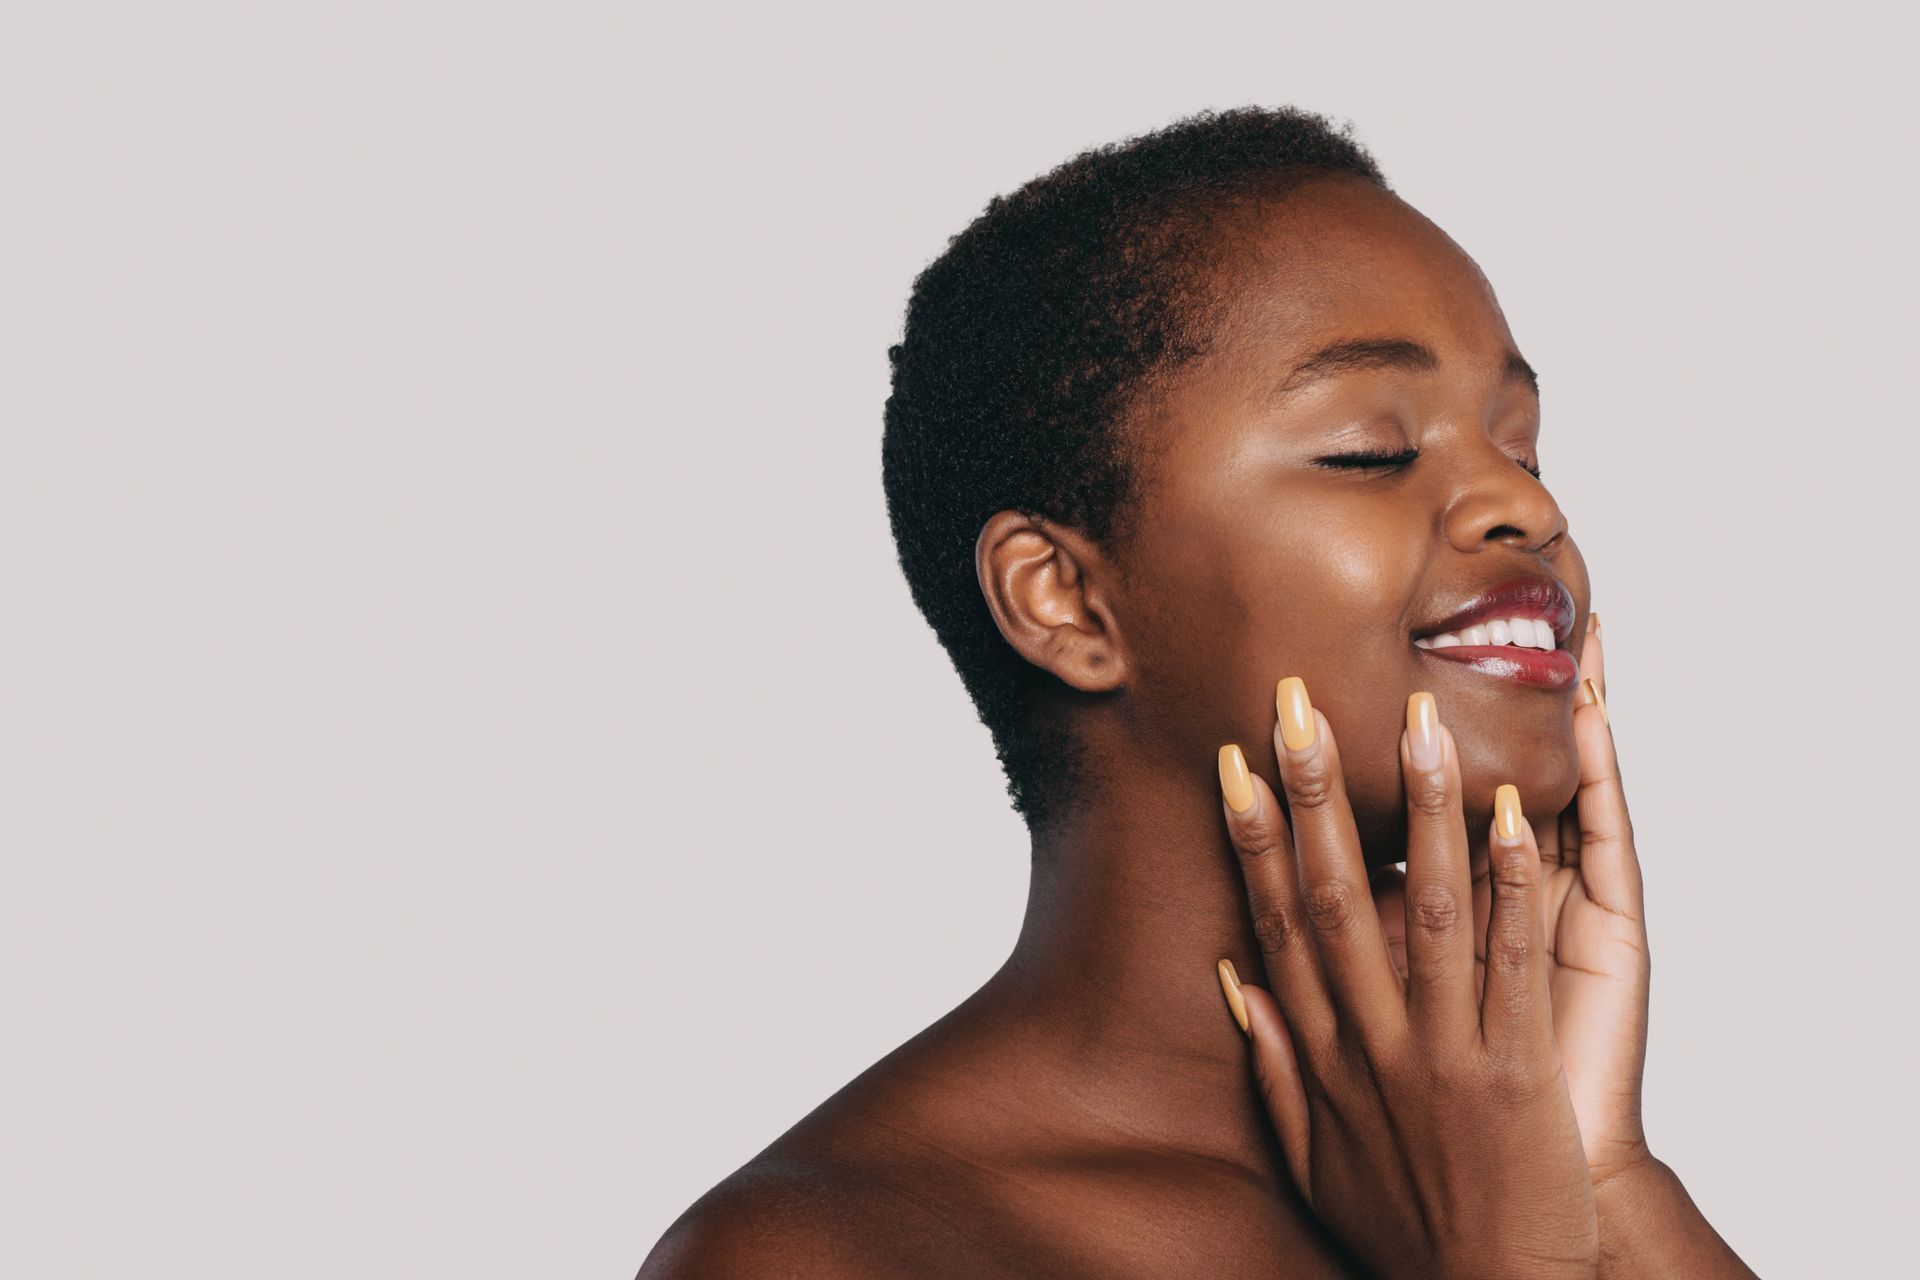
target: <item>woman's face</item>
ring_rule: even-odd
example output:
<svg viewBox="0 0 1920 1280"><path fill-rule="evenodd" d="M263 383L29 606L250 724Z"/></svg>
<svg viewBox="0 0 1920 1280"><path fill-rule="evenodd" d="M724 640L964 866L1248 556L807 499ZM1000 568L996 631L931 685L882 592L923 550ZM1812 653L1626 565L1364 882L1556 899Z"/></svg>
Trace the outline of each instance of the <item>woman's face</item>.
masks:
<svg viewBox="0 0 1920 1280"><path fill-rule="evenodd" d="M1409 694L1427 689L1458 742L1470 830L1484 835L1497 785L1512 781L1536 825L1567 806L1578 784L1571 727L1576 681L1555 688L1505 674L1513 664L1450 662L1412 642L1484 589L1520 577L1561 583L1571 601L1574 654L1591 598L1585 566L1550 491L1528 469L1539 464L1539 398L1488 283L1459 247L1407 204L1367 183L1339 180L1312 183L1248 223L1226 274L1227 310L1212 351L1179 371L1143 423L1149 456L1137 534L1124 553L1135 731L1150 751L1179 752L1178 766L1209 770L1219 743L1238 740L1272 780L1272 691L1280 677L1298 675L1335 730L1361 835L1375 863L1404 859L1404 803L1397 743ZM1403 465L1329 467L1320 460L1354 453L1407 454L1419 455Z"/></svg>

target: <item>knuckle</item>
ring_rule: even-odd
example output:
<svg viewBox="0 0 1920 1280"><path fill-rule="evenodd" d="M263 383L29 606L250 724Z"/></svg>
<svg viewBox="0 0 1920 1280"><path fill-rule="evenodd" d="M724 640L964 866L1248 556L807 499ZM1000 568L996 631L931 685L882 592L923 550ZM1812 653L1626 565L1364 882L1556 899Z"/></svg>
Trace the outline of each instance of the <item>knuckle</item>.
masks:
<svg viewBox="0 0 1920 1280"><path fill-rule="evenodd" d="M1535 962L1537 953L1531 939L1525 932L1515 929L1497 930L1489 937L1486 962L1490 970L1508 977L1520 976L1526 973Z"/></svg>
<svg viewBox="0 0 1920 1280"><path fill-rule="evenodd" d="M1263 908L1253 915L1252 924L1256 940L1264 953L1270 955L1280 955L1295 943L1298 933L1294 922L1285 908L1276 905Z"/></svg>
<svg viewBox="0 0 1920 1280"><path fill-rule="evenodd" d="M1257 859L1282 851L1282 845L1279 826L1272 815L1262 811L1254 815L1250 815L1237 823L1233 832L1233 841L1236 849L1244 858Z"/></svg>
<svg viewBox="0 0 1920 1280"><path fill-rule="evenodd" d="M1346 881L1330 880L1310 886L1306 892L1305 905L1306 913L1317 931L1324 935L1332 935L1344 932L1353 924L1357 910L1356 896Z"/></svg>
<svg viewBox="0 0 1920 1280"><path fill-rule="evenodd" d="M1506 1047L1488 1046L1477 1064L1475 1082L1483 1087L1490 1086L1498 1090L1501 1096L1511 1097L1516 1094L1525 1074L1519 1057Z"/></svg>
<svg viewBox="0 0 1920 1280"><path fill-rule="evenodd" d="M1416 776L1415 783L1409 793L1409 806L1417 815L1429 818L1440 818L1448 816L1454 807L1454 792L1444 772L1437 771Z"/></svg>
<svg viewBox="0 0 1920 1280"><path fill-rule="evenodd" d="M1308 760L1291 765L1285 780L1289 801L1294 808L1317 809L1330 804L1335 797L1336 781L1324 754L1317 754Z"/></svg>
<svg viewBox="0 0 1920 1280"><path fill-rule="evenodd" d="M1516 1046L1489 1049L1483 1068L1487 1080L1497 1088L1502 1096L1519 1097L1531 1092L1548 1074L1535 1054Z"/></svg>
<svg viewBox="0 0 1920 1280"><path fill-rule="evenodd" d="M1428 1088L1444 1096L1453 1096L1470 1091L1478 1081L1479 1064L1467 1053L1431 1053L1423 1064L1423 1081Z"/></svg>
<svg viewBox="0 0 1920 1280"><path fill-rule="evenodd" d="M1491 855L1489 873L1496 887L1511 891L1525 891L1533 886L1537 878L1535 856L1523 847L1508 849L1496 849Z"/></svg>
<svg viewBox="0 0 1920 1280"><path fill-rule="evenodd" d="M1455 929L1462 916L1461 902L1452 887L1442 884L1421 884L1409 893L1406 900L1406 913L1409 927L1425 934L1446 934Z"/></svg>

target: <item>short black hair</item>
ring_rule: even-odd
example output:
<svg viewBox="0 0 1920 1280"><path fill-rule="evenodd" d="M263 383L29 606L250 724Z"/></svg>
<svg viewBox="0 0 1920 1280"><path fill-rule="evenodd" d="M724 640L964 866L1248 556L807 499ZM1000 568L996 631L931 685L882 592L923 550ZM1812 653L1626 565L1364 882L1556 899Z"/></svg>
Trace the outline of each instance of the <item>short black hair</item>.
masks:
<svg viewBox="0 0 1920 1280"><path fill-rule="evenodd" d="M994 740L1015 809L1037 830L1073 792L1076 764L1056 696L1073 695L1063 682L1025 661L999 634L975 573L975 544L986 519L1005 509L1069 525L1104 545L1124 536L1141 469L1123 425L1156 379L1206 349L1206 292L1220 217L1245 201L1275 197L1310 177L1343 173L1388 188L1373 158L1351 137L1351 127L1297 108L1246 108L1190 115L1160 130L1085 151L988 206L914 281L901 341L889 349L893 385L884 412L882 469L891 527L913 598L947 651Z"/></svg>

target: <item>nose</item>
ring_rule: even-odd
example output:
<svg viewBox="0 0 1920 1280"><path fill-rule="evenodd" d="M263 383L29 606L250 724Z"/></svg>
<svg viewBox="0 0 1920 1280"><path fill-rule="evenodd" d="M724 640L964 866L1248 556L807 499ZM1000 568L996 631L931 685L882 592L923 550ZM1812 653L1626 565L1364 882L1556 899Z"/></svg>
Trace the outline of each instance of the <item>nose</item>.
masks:
<svg viewBox="0 0 1920 1280"><path fill-rule="evenodd" d="M1500 543L1531 554L1551 553L1567 533L1567 520L1546 486L1510 454L1483 437L1470 466L1463 466L1457 489L1444 517L1446 537L1461 551L1470 553L1484 550L1489 543Z"/></svg>

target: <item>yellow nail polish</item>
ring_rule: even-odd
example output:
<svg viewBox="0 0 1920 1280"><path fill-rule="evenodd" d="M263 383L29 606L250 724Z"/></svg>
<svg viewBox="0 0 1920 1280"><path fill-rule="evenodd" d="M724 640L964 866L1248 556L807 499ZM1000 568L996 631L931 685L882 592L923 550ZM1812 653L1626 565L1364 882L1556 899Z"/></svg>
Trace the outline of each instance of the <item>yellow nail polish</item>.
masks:
<svg viewBox="0 0 1920 1280"><path fill-rule="evenodd" d="M1222 989L1232 1014L1243 1032L1247 1032L1249 1028L1249 1020L1237 973L1231 961L1223 958L1218 963L1217 970Z"/></svg>
<svg viewBox="0 0 1920 1280"><path fill-rule="evenodd" d="M1519 839L1523 817L1519 793L1516 786L1509 784L1501 784L1496 791L1495 802L1496 828L1503 839Z"/></svg>
<svg viewBox="0 0 1920 1280"><path fill-rule="evenodd" d="M1220 783L1224 799L1234 813L1245 813L1254 804L1255 794L1244 755L1238 745L1229 743L1219 748L1218 763Z"/></svg>
<svg viewBox="0 0 1920 1280"><path fill-rule="evenodd" d="M1424 770L1438 769L1442 761L1442 750L1436 704L1432 694L1422 691L1410 695L1406 710L1406 729L1409 740L1409 751L1414 768Z"/></svg>
<svg viewBox="0 0 1920 1280"><path fill-rule="evenodd" d="M1603 717L1603 723L1610 724L1610 717L1607 711L1604 699L1595 680L1589 677L1584 679L1582 683L1582 689L1584 696L1581 700L1581 705L1594 704L1600 707Z"/></svg>
<svg viewBox="0 0 1920 1280"><path fill-rule="evenodd" d="M1288 749L1297 751L1312 747L1317 736L1315 716L1303 680L1295 675L1280 680L1276 689L1276 709L1280 723L1283 742Z"/></svg>

